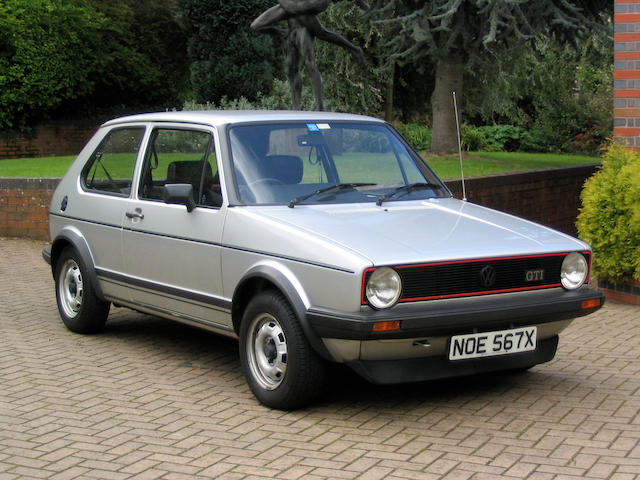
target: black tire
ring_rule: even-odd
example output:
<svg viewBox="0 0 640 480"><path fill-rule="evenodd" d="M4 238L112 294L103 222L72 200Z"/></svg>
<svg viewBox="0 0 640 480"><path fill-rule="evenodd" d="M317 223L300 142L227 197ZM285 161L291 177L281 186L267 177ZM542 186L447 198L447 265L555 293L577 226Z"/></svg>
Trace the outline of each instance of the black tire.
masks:
<svg viewBox="0 0 640 480"><path fill-rule="evenodd" d="M296 316L288 302L280 292L268 290L259 294L249 302L241 322L239 343L241 364L250 388L258 400L265 405L276 409L289 410L302 407L314 401L319 395L324 384L325 364L309 344Z"/></svg>
<svg viewBox="0 0 640 480"><path fill-rule="evenodd" d="M107 319L111 303L100 300L96 295L92 284L87 273L87 268L78 252L71 247L67 247L62 252L56 263L55 278L56 298L59 312L63 322L68 329L77 333L90 334L99 332L104 326Z"/></svg>

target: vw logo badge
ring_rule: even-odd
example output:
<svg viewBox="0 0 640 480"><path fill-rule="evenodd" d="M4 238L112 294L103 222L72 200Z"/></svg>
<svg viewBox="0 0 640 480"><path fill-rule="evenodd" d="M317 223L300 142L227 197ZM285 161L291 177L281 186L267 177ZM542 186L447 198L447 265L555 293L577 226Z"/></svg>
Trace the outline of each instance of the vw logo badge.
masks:
<svg viewBox="0 0 640 480"><path fill-rule="evenodd" d="M480 280L481 284L485 287L489 287L493 286L496 280L496 271L491 265L487 265L481 269L480 274Z"/></svg>

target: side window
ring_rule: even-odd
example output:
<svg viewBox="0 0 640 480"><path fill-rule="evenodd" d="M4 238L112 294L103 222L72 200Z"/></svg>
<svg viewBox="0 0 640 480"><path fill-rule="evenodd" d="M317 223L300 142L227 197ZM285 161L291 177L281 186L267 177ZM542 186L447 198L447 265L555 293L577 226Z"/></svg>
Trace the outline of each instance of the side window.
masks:
<svg viewBox="0 0 640 480"><path fill-rule="evenodd" d="M130 196L134 168L142 139L145 131L143 127L117 129L110 131L91 156L82 173L82 184L87 189L117 195Z"/></svg>
<svg viewBox="0 0 640 480"><path fill-rule="evenodd" d="M161 128L153 130L145 158L139 188L139 198L150 200L163 200L163 186L167 184L187 183L193 185L194 199L196 205L218 207L222 205L222 198L216 160L216 154L213 139L210 133L201 131L178 129L166 129Z"/></svg>

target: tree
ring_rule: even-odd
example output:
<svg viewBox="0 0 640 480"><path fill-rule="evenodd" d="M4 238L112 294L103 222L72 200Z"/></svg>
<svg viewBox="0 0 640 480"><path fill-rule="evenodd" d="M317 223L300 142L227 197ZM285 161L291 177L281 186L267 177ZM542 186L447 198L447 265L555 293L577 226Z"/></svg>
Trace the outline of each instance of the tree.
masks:
<svg viewBox="0 0 640 480"><path fill-rule="evenodd" d="M175 19L172 0L9 0L0 3L0 128L27 128L46 118L117 113L134 110L180 106L186 82L186 43L183 32Z"/></svg>
<svg viewBox="0 0 640 480"><path fill-rule="evenodd" d="M382 51L379 47L381 36L379 29L372 28L371 20L355 2L338 2L331 5L320 17L324 26L329 30L338 32L366 51L366 69L358 64L350 54L330 43L319 41L315 42L316 61L323 75L325 98L329 110L341 110L365 114L379 114L383 107L383 91L387 82L388 74L383 65Z"/></svg>
<svg viewBox="0 0 640 480"><path fill-rule="evenodd" d="M393 29L388 45L393 52L389 60L403 64L419 65L425 62L432 62L435 66L435 84L431 97L433 121L433 134L432 151L436 153L451 151L457 149L457 141L452 92L456 90L459 103L463 95L463 75L466 67L482 58L490 50L497 50L507 42L529 42L542 32L574 35L592 28L599 23L599 12L612 8L609 4L595 0L564 0L560 2L552 0L436 0L425 2L414 0L377 0L373 14L384 18L388 11L394 10L397 17L387 20L379 20Z"/></svg>
<svg viewBox="0 0 640 480"><path fill-rule="evenodd" d="M425 119L426 98L422 89L415 89L416 85L433 84L428 65L400 67L387 61L391 53L385 43L385 39L391 35L392 31L379 21L374 23L372 16L367 14L353 2L344 1L332 4L321 16L322 23L327 29L339 32L350 40L364 49L366 56L366 65L364 69L354 61L351 55L345 55L343 51L326 42L315 42L316 58L323 75L327 104L330 110L342 110L357 113L379 115L382 111L387 120L392 121L395 115L394 107L400 111L403 121L407 122L416 118ZM389 18L393 12L385 12Z"/></svg>
<svg viewBox="0 0 640 480"><path fill-rule="evenodd" d="M590 35L582 37L576 47L560 41L554 36L541 36L531 44L512 52L490 55L490 61L468 73L466 104L467 120L476 125L494 124L513 125L525 128L530 134L532 148L541 151L565 151L592 154L598 154L600 147L612 133L613 75L613 43L610 37L595 32Z"/></svg>
<svg viewBox="0 0 640 480"><path fill-rule="evenodd" d="M105 18L80 0L7 0L0 4L0 128L23 128L37 120L66 101L71 101L87 94L93 90L92 65L97 61L99 48L96 32L104 24Z"/></svg>
<svg viewBox="0 0 640 480"><path fill-rule="evenodd" d="M173 0L88 0L89 4L107 19L98 30L99 45L97 58L92 67L92 77L96 87L87 99L96 109L119 110L151 109L180 107L187 82L186 35L176 18Z"/></svg>
<svg viewBox="0 0 640 480"><path fill-rule="evenodd" d="M253 101L260 92L265 93L269 92L274 76L279 74L282 54L277 50L271 37L267 35L258 35L249 28L252 20L265 10L274 4L274 0L238 0L234 1L212 0L179 0L177 6L180 16L189 34L188 49L191 83L195 100L202 103L210 101L218 103L223 97L236 98L243 97Z"/></svg>

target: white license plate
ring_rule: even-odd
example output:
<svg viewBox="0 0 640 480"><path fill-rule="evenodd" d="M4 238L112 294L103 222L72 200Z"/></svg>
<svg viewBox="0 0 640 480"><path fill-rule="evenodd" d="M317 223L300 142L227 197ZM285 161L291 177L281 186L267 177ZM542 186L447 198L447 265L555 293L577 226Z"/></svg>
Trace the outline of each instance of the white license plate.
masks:
<svg viewBox="0 0 640 480"><path fill-rule="evenodd" d="M536 348L537 326L515 329L455 336L452 336L449 351L449 360L460 360L505 355L530 351L534 351Z"/></svg>

